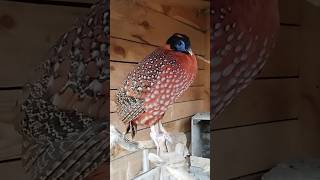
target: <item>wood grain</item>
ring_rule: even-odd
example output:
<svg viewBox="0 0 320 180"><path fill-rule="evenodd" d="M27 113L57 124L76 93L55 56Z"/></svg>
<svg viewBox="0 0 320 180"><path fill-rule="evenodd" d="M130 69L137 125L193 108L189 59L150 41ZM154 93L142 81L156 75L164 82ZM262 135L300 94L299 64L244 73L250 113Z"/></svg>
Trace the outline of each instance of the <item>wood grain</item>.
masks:
<svg viewBox="0 0 320 180"><path fill-rule="evenodd" d="M194 52L201 55L204 55L204 46L203 41L205 37L205 33L199 31L189 26L179 22L163 14L153 11L148 8L142 7L133 2L129 0L114 0L110 2L111 8L111 19L110 25L111 27L110 32L111 36L122 38L139 42L147 43L159 46L162 46L167 39L169 37L174 33L179 32L188 35L192 43L192 47Z"/></svg>
<svg viewBox="0 0 320 180"><path fill-rule="evenodd" d="M158 0L154 1L144 0L135 1L140 5L161 13L173 18L174 19L178 21L182 22L202 31L206 31L211 27L207 25L207 19L209 16L210 2L208 1L203 1L197 0L187 1L175 0L177 1L169 0L163 0L165 1Z"/></svg>

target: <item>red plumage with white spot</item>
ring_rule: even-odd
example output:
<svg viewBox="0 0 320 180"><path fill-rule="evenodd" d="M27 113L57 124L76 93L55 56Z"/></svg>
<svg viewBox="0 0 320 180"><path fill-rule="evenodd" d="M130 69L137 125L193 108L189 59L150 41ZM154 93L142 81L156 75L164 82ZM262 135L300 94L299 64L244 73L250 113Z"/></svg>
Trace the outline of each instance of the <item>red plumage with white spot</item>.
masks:
<svg viewBox="0 0 320 180"><path fill-rule="evenodd" d="M161 120L170 105L174 103L177 98L190 86L195 78L197 71L197 62L195 57L192 52L187 52L187 46L183 46L185 51L175 48L175 45L179 46L180 40L185 40L186 44L190 44L189 40L185 35L179 34L175 34L171 37L175 38L172 43L157 49L149 55L141 62L138 65L127 77L118 92L116 101L118 108L118 113L124 123L128 123L129 124L127 132L131 130L134 136L136 130L136 126L139 125L151 126Z"/></svg>

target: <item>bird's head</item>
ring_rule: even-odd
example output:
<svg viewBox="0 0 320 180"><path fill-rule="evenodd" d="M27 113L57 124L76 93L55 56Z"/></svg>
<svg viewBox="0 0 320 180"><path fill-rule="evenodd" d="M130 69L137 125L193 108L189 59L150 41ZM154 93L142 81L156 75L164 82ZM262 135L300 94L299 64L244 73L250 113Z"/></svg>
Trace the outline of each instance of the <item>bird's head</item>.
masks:
<svg viewBox="0 0 320 180"><path fill-rule="evenodd" d="M174 51L181 52L187 54L193 55L192 49L191 48L191 44L189 39L186 35L178 33L174 33L167 41L166 44L168 47L170 49Z"/></svg>

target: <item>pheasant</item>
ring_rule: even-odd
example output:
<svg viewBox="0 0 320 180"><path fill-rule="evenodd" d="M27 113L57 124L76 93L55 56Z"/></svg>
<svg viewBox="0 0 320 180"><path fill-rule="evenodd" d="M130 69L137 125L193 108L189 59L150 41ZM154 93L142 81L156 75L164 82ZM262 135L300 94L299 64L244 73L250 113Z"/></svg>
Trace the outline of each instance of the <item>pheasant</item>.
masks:
<svg viewBox="0 0 320 180"><path fill-rule="evenodd" d="M195 78L197 71L197 61L191 49L191 44L189 39L185 34L174 33L167 41L165 46L158 48L149 55L145 57L143 61L139 63L137 67L129 73L123 84L119 89L116 95L116 102L118 109L118 113L121 120L128 125L126 133L131 132L133 138L137 131L137 125L151 126L151 131L150 135L157 147L157 151L159 155L159 142L161 138L170 142L172 140L160 122L169 106L173 104L178 97L190 86Z"/></svg>

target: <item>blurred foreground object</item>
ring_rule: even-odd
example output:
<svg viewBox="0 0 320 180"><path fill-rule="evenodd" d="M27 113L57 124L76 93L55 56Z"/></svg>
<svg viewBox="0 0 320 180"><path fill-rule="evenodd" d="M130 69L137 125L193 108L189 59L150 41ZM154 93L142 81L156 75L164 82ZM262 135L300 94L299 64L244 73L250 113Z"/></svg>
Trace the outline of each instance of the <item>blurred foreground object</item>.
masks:
<svg viewBox="0 0 320 180"><path fill-rule="evenodd" d="M35 79L24 88L26 96L22 106L24 117L17 127L24 139L22 157L23 164L26 170L31 174L33 179L84 179L90 174L97 175L97 171L106 177L107 168L103 173L104 162L108 161L108 156L107 152L109 144L107 114L109 107L109 87L108 57L109 35L109 19L108 4L107 0L99 0L90 10L86 17L77 22L70 30L61 37L51 50L48 58L37 70Z"/></svg>

